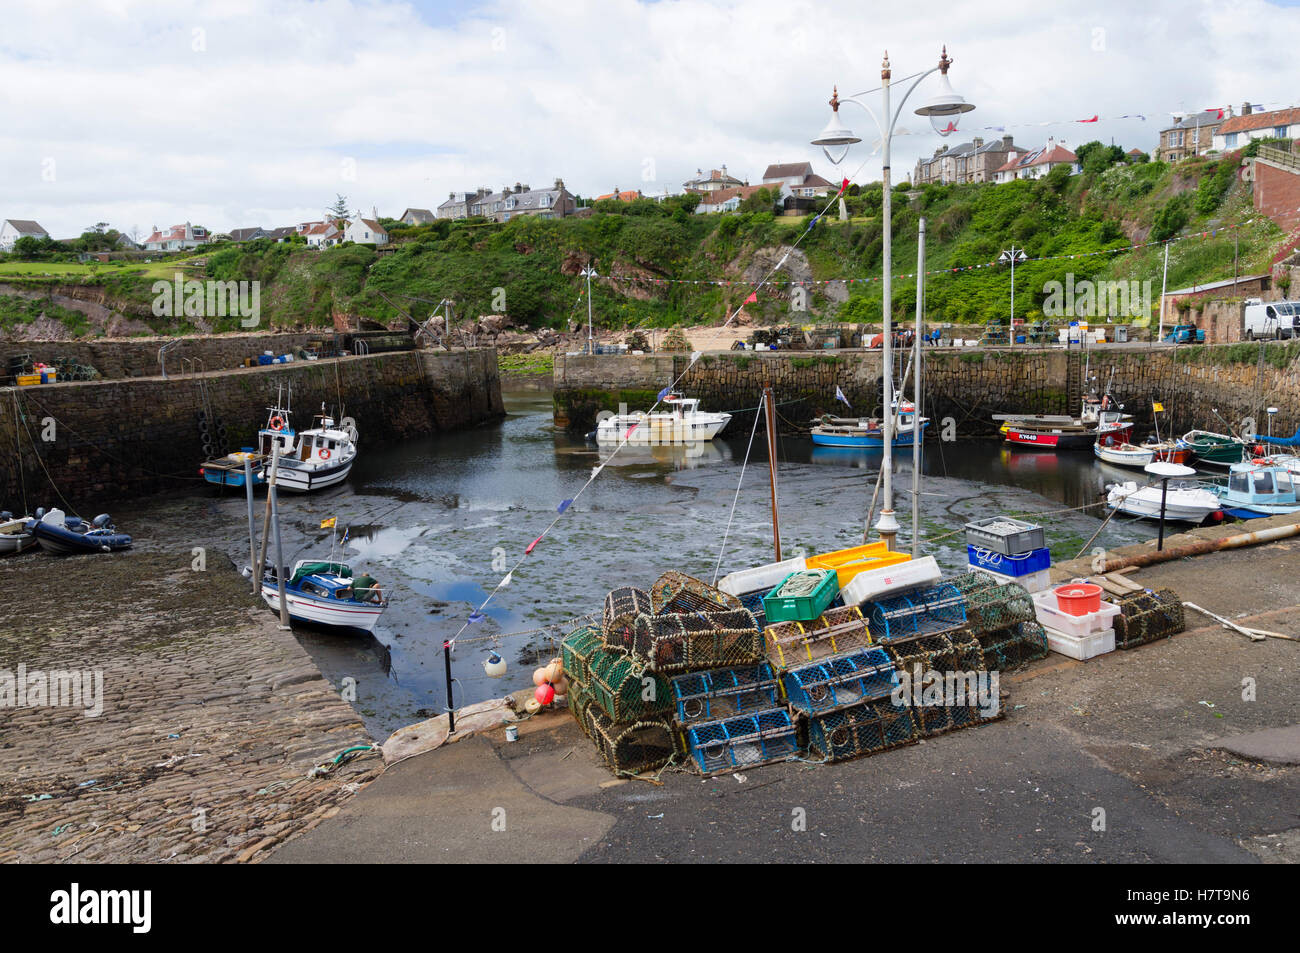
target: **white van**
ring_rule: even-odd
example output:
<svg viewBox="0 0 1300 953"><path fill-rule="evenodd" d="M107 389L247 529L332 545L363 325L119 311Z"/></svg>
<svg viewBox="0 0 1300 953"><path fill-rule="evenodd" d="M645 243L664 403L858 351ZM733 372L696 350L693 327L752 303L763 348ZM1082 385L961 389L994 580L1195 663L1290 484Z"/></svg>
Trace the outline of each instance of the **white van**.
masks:
<svg viewBox="0 0 1300 953"><path fill-rule="evenodd" d="M1273 339L1289 339L1300 335L1300 302L1285 301L1281 302L1262 302L1258 299L1247 299L1244 314L1243 337L1248 340L1264 338Z"/></svg>

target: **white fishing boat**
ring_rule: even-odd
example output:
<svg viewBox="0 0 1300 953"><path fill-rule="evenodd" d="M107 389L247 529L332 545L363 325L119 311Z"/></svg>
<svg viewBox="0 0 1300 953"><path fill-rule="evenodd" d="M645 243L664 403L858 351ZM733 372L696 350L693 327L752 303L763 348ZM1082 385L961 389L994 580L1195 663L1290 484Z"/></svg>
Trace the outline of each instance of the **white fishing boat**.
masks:
<svg viewBox="0 0 1300 953"><path fill-rule="evenodd" d="M1150 442L1140 445L1101 437L1094 446L1094 454L1098 459L1117 466L1140 469L1157 460L1167 462L1183 464L1192 456L1190 448L1182 441L1164 441L1157 443Z"/></svg>
<svg viewBox="0 0 1300 953"><path fill-rule="evenodd" d="M261 452L268 478L274 441L281 445L277 486L287 491L308 492L336 485L346 479L357 456L358 432L349 418L340 424L326 414L323 404L321 412L315 417L311 428L296 432L289 426L289 411L273 407L267 426L260 432Z"/></svg>
<svg viewBox="0 0 1300 953"><path fill-rule="evenodd" d="M702 412L699 408L699 398L686 398L673 392L662 399L665 410L651 413L637 412L610 415L600 420L594 433L596 443L655 445L678 444L712 440L726 425L731 418L731 414Z"/></svg>
<svg viewBox="0 0 1300 953"><path fill-rule="evenodd" d="M14 518L11 512L0 512L0 555L7 555L21 552L36 544L36 539L28 524L34 518L30 517Z"/></svg>
<svg viewBox="0 0 1300 953"><path fill-rule="evenodd" d="M337 628L371 631L389 604L378 582L367 575L354 575L351 566L338 562L301 560L294 564L285 589L286 606L291 619ZM275 611L279 611L280 590L274 567L268 567L263 577L261 592L264 601Z"/></svg>
<svg viewBox="0 0 1300 953"><path fill-rule="evenodd" d="M1220 497L1195 481L1174 481L1170 480L1164 503L1166 520L1199 524L1212 514L1221 511ZM1162 488L1159 483L1141 486L1134 480L1108 486L1107 507L1134 516L1153 519L1160 519L1162 502Z"/></svg>

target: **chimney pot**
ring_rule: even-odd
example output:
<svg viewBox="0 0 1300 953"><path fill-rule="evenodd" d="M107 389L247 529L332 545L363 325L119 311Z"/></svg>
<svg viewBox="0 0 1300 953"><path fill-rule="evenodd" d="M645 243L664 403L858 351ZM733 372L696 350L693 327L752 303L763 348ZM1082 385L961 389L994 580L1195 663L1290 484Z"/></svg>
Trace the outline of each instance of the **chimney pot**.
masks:
<svg viewBox="0 0 1300 953"><path fill-rule="evenodd" d="M1247 101L1248 102L1243 102L1242 106L1241 115L1243 116L1247 116L1252 114L1253 108L1251 104Z"/></svg>

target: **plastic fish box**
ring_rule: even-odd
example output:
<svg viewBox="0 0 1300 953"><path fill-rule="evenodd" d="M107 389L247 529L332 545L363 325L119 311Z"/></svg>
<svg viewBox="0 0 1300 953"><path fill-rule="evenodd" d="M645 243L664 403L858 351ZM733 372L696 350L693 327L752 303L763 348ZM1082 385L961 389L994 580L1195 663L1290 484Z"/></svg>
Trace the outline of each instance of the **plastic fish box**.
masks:
<svg viewBox="0 0 1300 953"><path fill-rule="evenodd" d="M801 573L816 573L822 577L812 591L806 594L786 596L780 595L781 589L798 573L789 573L763 600L767 623L790 621L810 621L820 616L835 598L839 590L836 573L829 570L800 570Z"/></svg>
<svg viewBox="0 0 1300 953"><path fill-rule="evenodd" d="M717 588L729 594L739 596L758 590L768 592L791 573L809 568L803 556L727 574L718 581Z"/></svg>
<svg viewBox="0 0 1300 953"><path fill-rule="evenodd" d="M862 572L891 566L911 560L911 554L888 550L886 542L881 541L853 548L807 557L807 567L836 570L839 585L841 589Z"/></svg>
<svg viewBox="0 0 1300 953"><path fill-rule="evenodd" d="M1008 517L993 517L965 524L967 543L1006 555L1023 554L1046 547L1044 531L1040 526Z"/></svg>
<svg viewBox="0 0 1300 953"><path fill-rule="evenodd" d="M968 563L972 568L991 570L1008 576L1019 577L1049 569L1051 565L1050 549L1041 548L1022 554L1007 555L985 547L972 545L967 543Z"/></svg>
<svg viewBox="0 0 1300 953"><path fill-rule="evenodd" d="M1071 615L1059 609L1054 589L1048 589L1032 595L1038 621L1044 626L1078 639L1084 638L1091 634L1110 629L1113 637L1114 618L1120 614L1120 607L1102 600L1098 611L1079 616Z"/></svg>
<svg viewBox="0 0 1300 953"><path fill-rule="evenodd" d="M860 573L843 589L841 594L845 605L860 605L883 595L922 586L929 586L939 581L942 574L933 556L926 556L919 559Z"/></svg>
<svg viewBox="0 0 1300 953"><path fill-rule="evenodd" d="M992 579L996 584L1001 585L1015 583L1031 593L1043 591L1051 586L1051 579L1050 570L1046 569L1019 576L1010 576L987 569L980 569L976 570Z"/></svg>
<svg viewBox="0 0 1300 953"><path fill-rule="evenodd" d="M1044 624L1044 631L1046 635L1049 649L1054 652L1079 660L1086 660L1115 650L1115 629L1111 628L1091 632L1082 636L1078 636L1066 633Z"/></svg>

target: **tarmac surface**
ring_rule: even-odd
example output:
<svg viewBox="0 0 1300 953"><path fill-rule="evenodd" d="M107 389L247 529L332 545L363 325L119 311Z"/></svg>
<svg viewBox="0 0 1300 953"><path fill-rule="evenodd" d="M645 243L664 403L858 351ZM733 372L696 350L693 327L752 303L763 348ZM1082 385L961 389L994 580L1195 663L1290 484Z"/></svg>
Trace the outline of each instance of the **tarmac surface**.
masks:
<svg viewBox="0 0 1300 953"><path fill-rule="evenodd" d="M567 711L550 712L523 723L513 744L495 729L390 767L328 819L265 856L268 862L569 862L960 862L1235 863L1300 861L1300 767L1284 756L1300 747L1300 643L1275 639L1256 643L1188 611L1189 632L1080 663L1056 655L1002 676L1005 719L834 766L791 761L707 779L672 768L655 781L614 778ZM1150 588L1172 587L1186 599L1254 627L1300 636L1300 542L1293 540L1147 567L1131 578Z"/></svg>

